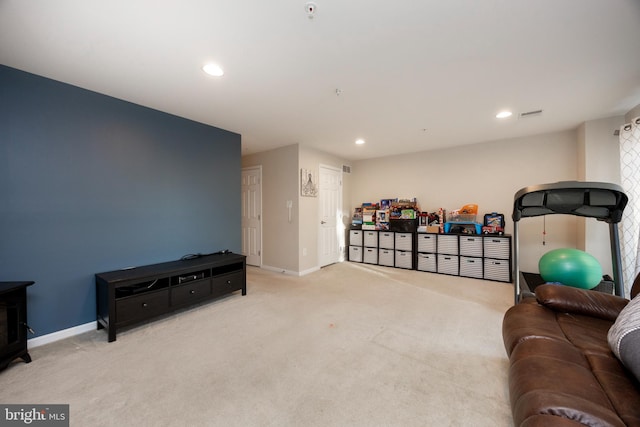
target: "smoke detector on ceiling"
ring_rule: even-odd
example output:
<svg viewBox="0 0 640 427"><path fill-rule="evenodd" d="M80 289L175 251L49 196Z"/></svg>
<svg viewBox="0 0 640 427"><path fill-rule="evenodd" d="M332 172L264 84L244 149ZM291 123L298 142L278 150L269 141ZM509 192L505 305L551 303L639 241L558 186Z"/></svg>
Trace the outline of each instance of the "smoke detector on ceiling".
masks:
<svg viewBox="0 0 640 427"><path fill-rule="evenodd" d="M313 19L315 13L317 8L317 6L315 2L307 2L305 5L305 9L307 13L309 19Z"/></svg>

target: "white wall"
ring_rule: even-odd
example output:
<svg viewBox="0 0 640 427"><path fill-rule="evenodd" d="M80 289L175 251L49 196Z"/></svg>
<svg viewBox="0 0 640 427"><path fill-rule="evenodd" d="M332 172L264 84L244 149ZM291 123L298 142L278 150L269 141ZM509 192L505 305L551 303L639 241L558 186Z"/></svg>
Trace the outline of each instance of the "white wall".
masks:
<svg viewBox="0 0 640 427"><path fill-rule="evenodd" d="M305 272L319 267L318 256L319 210L319 197L305 197L299 196L300 203L299 262L300 272ZM298 182L300 182L300 168L312 170L318 174L320 165L328 166L342 170L342 165L347 163L344 159L313 149L302 146L299 146L299 155ZM343 200L342 204L344 213L343 217L347 217L349 212L349 200L344 197L349 196L349 181L343 177Z"/></svg>
<svg viewBox="0 0 640 427"><path fill-rule="evenodd" d="M577 179L577 147L575 130L485 143L481 144L374 159L355 161L352 168L351 209L365 202L398 197L416 197L423 211L434 211L441 207L447 210L457 209L468 203L479 204L479 219L487 212L502 212L507 220L507 234L513 233L513 224L511 218L514 194L520 189L527 186L558 181ZM520 269L526 271L537 271L537 260L548 250L560 247L576 247L577 231L577 222L574 217L557 215L544 218L531 218L520 221ZM546 222L546 245L542 244L543 222Z"/></svg>
<svg viewBox="0 0 640 427"><path fill-rule="evenodd" d="M242 167L246 167L262 165L262 219L262 258L264 268L283 271L289 274L297 274L309 272L318 268L318 238L319 210L318 197L302 197L300 189L300 168L313 170L318 173L320 164L342 169L345 160L323 152L294 144L288 146L242 157ZM349 180L347 175L343 180L343 206L347 218L349 211ZM291 223L289 221L286 203L289 199L293 202Z"/></svg>
<svg viewBox="0 0 640 427"><path fill-rule="evenodd" d="M297 144L242 157L242 168L262 165L262 267L289 272L299 272L298 252L299 230L299 223L298 148ZM293 201L291 223L288 219L287 199Z"/></svg>
<svg viewBox="0 0 640 427"><path fill-rule="evenodd" d="M578 179L582 181L611 182L620 185L619 150L619 137L614 135L614 131L624 124L624 116L607 118L585 122L578 128L577 139L579 156ZM609 225L592 219L579 218L578 223L578 243L577 247L593 255L600 263L603 269L603 273L612 275L612 267L609 229Z"/></svg>
<svg viewBox="0 0 640 427"><path fill-rule="evenodd" d="M317 150L295 145L243 157L243 167L263 165L263 265L292 272L306 272L318 267L317 238L318 198L300 197L300 168L318 170L320 164L341 168L343 164L351 165L351 174L343 174L343 206L346 225L354 207L366 202L398 197L416 197L423 211L434 211L441 207L449 211L471 202L479 205L479 221L487 212L499 212L505 215L508 235L513 232L512 214L514 194L523 187L566 180L601 181L619 183L618 139L612 133L625 121L621 116L586 122L575 130L484 143L446 149L357 161L349 161ZM605 273L611 274L608 228L601 223L570 216L551 216L525 219L520 222L520 270L536 272L538 259L549 250L561 247L578 247L594 254L601 263ZM292 223L287 222L286 200L293 200Z"/></svg>

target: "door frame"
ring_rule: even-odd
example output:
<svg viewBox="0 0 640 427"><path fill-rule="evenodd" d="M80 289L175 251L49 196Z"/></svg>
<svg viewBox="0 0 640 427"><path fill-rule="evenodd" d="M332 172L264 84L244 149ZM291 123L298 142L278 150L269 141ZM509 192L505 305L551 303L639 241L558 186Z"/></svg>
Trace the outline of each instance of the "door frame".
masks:
<svg viewBox="0 0 640 427"><path fill-rule="evenodd" d="M318 185L321 186L321 181L320 176L322 169L330 170L339 174L338 212L343 213L343 173L342 168L319 163L319 168ZM336 218L337 248L336 248L338 256L335 262L340 262L344 260L344 255L342 249L344 246L344 233L343 214L338 218ZM318 196L318 212L317 237L318 245L317 250L318 256L317 265L321 268L325 266L321 264L322 249L321 228L320 220L322 211L321 190L319 187ZM330 263L325 265L330 265Z"/></svg>
<svg viewBox="0 0 640 427"><path fill-rule="evenodd" d="M259 189L259 201L260 205L259 220L260 225L259 236L259 249L258 247L259 255L259 265L256 267L262 268L263 262L263 226L262 228L263 220L263 199L262 194L263 190L262 181L263 174L262 171L262 165L257 165L255 166L250 166L241 168L241 174L245 172L245 171L256 170L258 171Z"/></svg>

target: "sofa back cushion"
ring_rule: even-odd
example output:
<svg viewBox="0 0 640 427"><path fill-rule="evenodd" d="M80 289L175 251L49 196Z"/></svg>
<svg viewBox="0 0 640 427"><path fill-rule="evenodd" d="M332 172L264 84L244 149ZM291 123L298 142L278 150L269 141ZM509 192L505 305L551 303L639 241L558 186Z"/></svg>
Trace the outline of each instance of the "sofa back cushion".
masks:
<svg viewBox="0 0 640 427"><path fill-rule="evenodd" d="M581 289L562 285L550 284L543 284L535 288L535 293L537 300L540 304L557 312L566 313L578 314L595 317L613 322L618 316L621 310L627 305L628 301L624 298L591 290Z"/></svg>

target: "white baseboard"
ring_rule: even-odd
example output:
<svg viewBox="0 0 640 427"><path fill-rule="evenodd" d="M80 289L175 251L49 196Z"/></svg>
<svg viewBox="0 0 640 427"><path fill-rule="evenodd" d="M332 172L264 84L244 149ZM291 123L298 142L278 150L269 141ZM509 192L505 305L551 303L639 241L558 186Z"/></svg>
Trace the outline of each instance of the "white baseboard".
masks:
<svg viewBox="0 0 640 427"><path fill-rule="evenodd" d="M97 321L91 322L55 332L45 335L30 339L27 341L28 348L32 348L44 345L86 332L94 330L97 328Z"/></svg>
<svg viewBox="0 0 640 427"><path fill-rule="evenodd" d="M270 271L281 273L286 275L299 276L303 276L320 270L320 267L313 267L309 269L300 272L296 271L288 270L280 268L270 266L262 265L260 268Z"/></svg>
<svg viewBox="0 0 640 427"><path fill-rule="evenodd" d="M293 275L298 277L299 273L295 271L283 269L281 268L264 265L263 264L260 268L270 271L276 272L288 275Z"/></svg>
<svg viewBox="0 0 640 427"><path fill-rule="evenodd" d="M303 276L320 270L320 267L315 267L305 270L302 271L298 273L299 276Z"/></svg>

